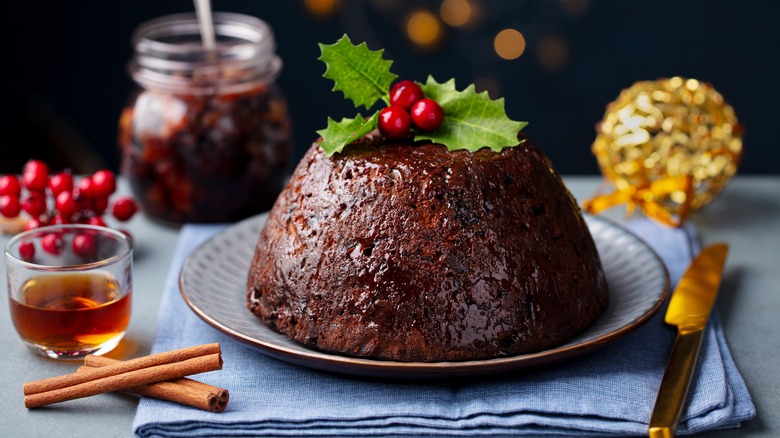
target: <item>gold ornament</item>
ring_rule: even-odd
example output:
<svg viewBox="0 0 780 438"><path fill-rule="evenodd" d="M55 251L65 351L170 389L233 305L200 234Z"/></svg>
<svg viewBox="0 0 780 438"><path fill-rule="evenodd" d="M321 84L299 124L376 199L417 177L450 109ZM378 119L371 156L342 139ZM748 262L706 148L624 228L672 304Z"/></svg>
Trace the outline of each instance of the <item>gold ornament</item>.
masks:
<svg viewBox="0 0 780 438"><path fill-rule="evenodd" d="M742 150L742 128L738 123L733 109L711 85L696 79L673 78L638 82L623 91L615 101L609 104L602 120L597 126L597 136L592 148L604 176L615 185L615 192L596 196L582 205L587 212L596 213L620 203L626 203L629 214L638 207L650 218L671 226L679 226L690 212L710 202L736 172Z"/></svg>

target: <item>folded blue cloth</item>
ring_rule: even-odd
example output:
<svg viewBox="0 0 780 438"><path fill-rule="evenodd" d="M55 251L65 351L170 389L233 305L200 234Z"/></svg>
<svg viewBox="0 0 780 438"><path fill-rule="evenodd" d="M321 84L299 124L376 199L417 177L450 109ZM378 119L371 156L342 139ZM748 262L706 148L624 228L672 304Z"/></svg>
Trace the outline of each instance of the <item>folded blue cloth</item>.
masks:
<svg viewBox="0 0 780 438"><path fill-rule="evenodd" d="M178 289L178 276L183 260L197 245L223 228L219 226L183 226L162 298L154 353L203 343L220 342L225 363L222 371L200 374L196 379L230 390L231 398L226 412L217 414L153 399L141 399L133 429L139 436L267 436L432 435L441 436L562 435L569 436L644 435L675 334L674 330L664 324L662 311L643 327L611 345L586 356L540 370L505 377L454 384L416 384L368 381L319 372L273 359L239 344L199 319L184 303ZM704 336L699 363L678 433L689 434L709 429L735 427L756 414L745 385L731 357L717 318L714 314ZM674 285L699 249L693 228L669 229L639 218L624 224L649 243L667 264Z"/></svg>

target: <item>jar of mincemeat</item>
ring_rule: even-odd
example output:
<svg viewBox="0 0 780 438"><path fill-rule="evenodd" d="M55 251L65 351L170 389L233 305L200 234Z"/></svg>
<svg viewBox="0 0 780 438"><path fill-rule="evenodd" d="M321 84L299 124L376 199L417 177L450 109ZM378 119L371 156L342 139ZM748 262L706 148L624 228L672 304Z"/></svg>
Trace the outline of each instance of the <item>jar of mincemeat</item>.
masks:
<svg viewBox="0 0 780 438"><path fill-rule="evenodd" d="M275 41L270 27L259 19L241 14L215 13L216 50L208 51L203 48L195 14L180 14L162 17L142 24L133 34L134 55L129 64L129 73L137 85L121 115L119 126L119 145L122 157L121 168L143 210L149 217L173 224L234 221L269 209L283 186L292 158L291 126L285 97L275 82L283 63L275 52Z"/></svg>

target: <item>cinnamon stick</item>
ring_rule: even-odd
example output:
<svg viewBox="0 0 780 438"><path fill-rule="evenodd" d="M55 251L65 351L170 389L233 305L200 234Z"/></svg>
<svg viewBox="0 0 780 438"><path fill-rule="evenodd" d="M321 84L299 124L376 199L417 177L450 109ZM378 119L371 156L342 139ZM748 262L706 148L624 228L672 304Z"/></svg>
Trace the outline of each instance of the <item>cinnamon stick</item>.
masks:
<svg viewBox="0 0 780 438"><path fill-rule="evenodd" d="M169 401L217 413L224 411L229 400L229 394L228 390L187 378L179 378L173 380L142 385L124 390L126 392L148 397ZM100 356L89 355L85 360L85 367L79 368L79 372L88 367L100 367L119 362L118 360Z"/></svg>
<svg viewBox="0 0 780 438"><path fill-rule="evenodd" d="M80 373L73 373L52 378L25 383L23 387L25 396L67 387L90 381L156 366L179 362L198 357L221 353L219 343L201 345L154 354L121 362L108 366L97 368Z"/></svg>
<svg viewBox="0 0 780 438"><path fill-rule="evenodd" d="M26 408L32 408L102 393L122 390L146 384L170 380L193 374L221 369L222 361L218 343L207 346L201 346L152 355L109 365L98 368L93 368L61 376L28 383L24 385L24 400ZM208 353L214 350L215 345L217 353Z"/></svg>

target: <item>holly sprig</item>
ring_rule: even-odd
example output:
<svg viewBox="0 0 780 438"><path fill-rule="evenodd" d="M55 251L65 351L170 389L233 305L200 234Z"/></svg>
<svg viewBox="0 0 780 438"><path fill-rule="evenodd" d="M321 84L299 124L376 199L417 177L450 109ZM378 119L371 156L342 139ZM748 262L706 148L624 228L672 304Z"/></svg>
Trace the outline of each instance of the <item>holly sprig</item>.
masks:
<svg viewBox="0 0 780 438"><path fill-rule="evenodd" d="M425 95L439 103L445 114L441 127L434 131L416 133L415 140L427 140L445 145L450 151L463 149L473 152L485 147L499 153L503 148L517 146L519 142L516 134L529 123L511 120L505 113L503 97L492 101L486 91L477 94L473 83L461 92L455 88L455 80L451 79L445 83L439 83L430 75L422 88Z"/></svg>
<svg viewBox="0 0 780 438"><path fill-rule="evenodd" d="M334 81L333 91L341 91L345 97L353 102L356 108L364 105L367 110L374 106L376 102L386 95L390 86L397 76L389 71L393 61L382 59L384 50L372 51L368 48L365 42L355 46L345 33L336 43L331 45L319 44L321 55L318 59L326 64L326 70L323 76Z"/></svg>
<svg viewBox="0 0 780 438"><path fill-rule="evenodd" d="M334 152L341 152L345 146L353 142L376 128L379 112L376 112L373 116L368 119L359 114L353 119L345 118L338 122L329 117L327 128L317 131L322 137L320 144L327 156L331 156Z"/></svg>
<svg viewBox="0 0 780 438"><path fill-rule="evenodd" d="M427 140L444 145L451 151L466 150L474 152L486 146L496 152L519 145L517 135L528 123L511 120L506 114L503 99L491 100L487 92L477 93L473 84L460 91L456 89L454 78L441 84L429 75L426 84L420 84L426 96L436 101L443 108L444 120L438 129L428 132L415 132L414 140ZM388 103L388 91L396 75L389 71L393 62L382 58L384 50L372 51L363 43L355 46L345 34L335 43L330 45L320 44L321 54L320 59L327 65L324 77L334 81L334 91L340 91L358 108L362 106L370 110L380 100ZM341 151L349 144L376 128L379 110L367 118L359 114L353 118L344 118L338 122L330 118L326 128L316 132L323 138L319 143L327 157Z"/></svg>

